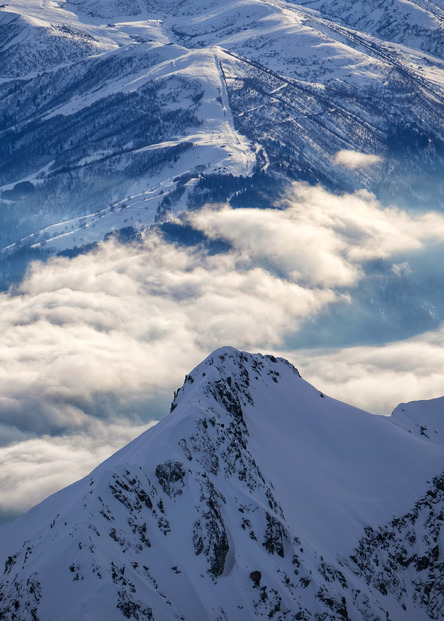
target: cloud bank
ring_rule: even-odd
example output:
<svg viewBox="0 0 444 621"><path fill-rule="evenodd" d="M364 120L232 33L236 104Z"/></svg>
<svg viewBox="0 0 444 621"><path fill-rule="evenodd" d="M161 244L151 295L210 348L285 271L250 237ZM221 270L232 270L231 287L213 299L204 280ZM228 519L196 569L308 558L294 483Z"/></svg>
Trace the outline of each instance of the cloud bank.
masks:
<svg viewBox="0 0 444 621"><path fill-rule="evenodd" d="M327 312L331 305L341 303L345 310L357 286L366 279L366 263L379 259L393 263L393 273L408 273L408 258L430 245L444 243L444 217L437 213L415 214L381 207L371 194L363 192L340 197L298 183L283 203L271 209L237 209L220 206L187 213L179 220L201 231L207 238L228 240L231 250L214 255L203 245L188 247L170 243L154 231L147 232L143 243L122 246L111 240L94 252L71 259L56 258L46 264L34 263L20 287L0 296L0 326L3 336L0 352L0 501L6 516L25 509L58 488L87 473L98 462L141 432L148 424L167 413L172 394L189 371L216 347L227 344L246 350L284 354L299 368L305 378L329 394L370 410L388 413L400 400L440 396L442 383L444 327L412 340L375 349L359 347L332 351L310 350L292 351L288 345L307 320Z"/></svg>
<svg viewBox="0 0 444 621"><path fill-rule="evenodd" d="M331 396L366 410L388 415L398 403L444 396L444 324L437 329L403 341L398 341L378 347L354 347L331 350L325 349L304 350L286 352L290 359L296 358L305 378Z"/></svg>
<svg viewBox="0 0 444 621"><path fill-rule="evenodd" d="M145 431L148 425L137 426L124 424L104 424L99 421L90 421L88 432L80 433L73 432L62 436L51 436L46 434L40 437L34 437L7 445L0 449L0 503L1 509L0 518L5 519L12 518L34 505L55 491L80 478L136 436Z"/></svg>

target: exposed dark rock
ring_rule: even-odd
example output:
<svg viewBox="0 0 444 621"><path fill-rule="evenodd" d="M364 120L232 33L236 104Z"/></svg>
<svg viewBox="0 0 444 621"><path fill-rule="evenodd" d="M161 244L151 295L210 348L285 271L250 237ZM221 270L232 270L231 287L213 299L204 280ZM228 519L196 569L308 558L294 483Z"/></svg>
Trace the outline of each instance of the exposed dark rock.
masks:
<svg viewBox="0 0 444 621"><path fill-rule="evenodd" d="M156 475L163 490L169 497L174 497L182 493L185 482L184 484L185 471L181 462L168 461L163 464L159 464L156 468Z"/></svg>
<svg viewBox="0 0 444 621"><path fill-rule="evenodd" d="M255 587L259 587L262 575L262 573L258 570L256 570L250 573L250 577Z"/></svg>
<svg viewBox="0 0 444 621"><path fill-rule="evenodd" d="M284 525L275 517L266 512L266 528L263 546L272 554L277 554L282 557L284 557L284 543L287 539L287 536Z"/></svg>

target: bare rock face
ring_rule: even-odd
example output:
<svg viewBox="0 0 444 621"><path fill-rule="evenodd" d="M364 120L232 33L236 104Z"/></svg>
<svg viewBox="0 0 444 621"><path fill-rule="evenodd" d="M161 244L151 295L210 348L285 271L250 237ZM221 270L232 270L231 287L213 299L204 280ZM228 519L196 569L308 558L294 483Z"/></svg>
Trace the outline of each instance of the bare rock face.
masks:
<svg viewBox="0 0 444 621"><path fill-rule="evenodd" d="M0 618L17 620L93 618L97 621L113 619L297 619L440 619L444 613L444 603L441 585L443 500L442 446L403 430L398 413L393 419L374 416L332 400L303 381L295 368L283 359L241 352L227 347L216 351L188 375L174 399L170 415L92 472L90 476L57 493L14 523L0 527L2 574L0 585ZM421 420L417 406L415 420Z"/></svg>

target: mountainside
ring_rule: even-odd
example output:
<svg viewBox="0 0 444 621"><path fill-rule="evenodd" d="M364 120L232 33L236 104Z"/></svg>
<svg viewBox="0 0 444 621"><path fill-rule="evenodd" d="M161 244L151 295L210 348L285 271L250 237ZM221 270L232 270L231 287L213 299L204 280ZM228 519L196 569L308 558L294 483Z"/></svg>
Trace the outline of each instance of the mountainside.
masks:
<svg viewBox="0 0 444 621"><path fill-rule="evenodd" d="M187 376L165 419L109 459L84 479L54 495L15 522L0 526L0 552L4 569L0 589L0 618L19 620L48 620L189 619L335 619L402 620L442 619L444 612L443 574L444 462L442 400L400 405L391 418L375 416L329 398L305 382L294 367L282 358L243 353L229 347L217 350Z"/></svg>
<svg viewBox="0 0 444 621"><path fill-rule="evenodd" d="M294 2L251 0L245 2L129 0L125 2L15 0L0 7L0 245L6 266L2 268L3 279L12 279L14 262L99 241L113 229L138 228L166 218L171 213L227 198L235 206L269 205L291 180L321 184L332 191L371 190L382 200L419 208L442 208L444 145L442 117L444 86L444 9L441 2L348 2ZM336 156L344 150L372 156L365 166L345 163Z"/></svg>

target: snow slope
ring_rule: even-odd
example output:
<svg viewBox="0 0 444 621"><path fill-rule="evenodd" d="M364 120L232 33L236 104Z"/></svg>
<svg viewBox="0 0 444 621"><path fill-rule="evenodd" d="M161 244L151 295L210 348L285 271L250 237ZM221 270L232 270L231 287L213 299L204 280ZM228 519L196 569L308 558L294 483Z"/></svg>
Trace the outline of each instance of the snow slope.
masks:
<svg viewBox="0 0 444 621"><path fill-rule="evenodd" d="M0 8L0 246L7 261L13 253L31 247L55 252L99 241L110 231L130 226L138 229L202 202L232 198L251 205L251 181L267 190L270 203L282 185L296 179L319 183L335 191L368 188L381 199L422 208L442 204L444 62L442 45L443 7L437 2L292 2L261 0L234 2L190 0L186 2L127 0L123 2L14 0ZM377 156L372 166L350 170L335 159L341 149Z"/></svg>
<svg viewBox="0 0 444 621"><path fill-rule="evenodd" d="M399 409L391 419L375 416L329 398L300 378L298 371L284 359L240 352L228 347L217 350L187 376L184 385L175 395L170 415L94 470L90 476L52 496L18 520L0 527L1 557L6 566L0 589L0 611L4 618L53 620L184 619L438 619L444 614L444 599L438 582L443 568L441 527L444 496L444 448L426 435L411 433ZM440 420L439 403L406 405L414 420Z"/></svg>

